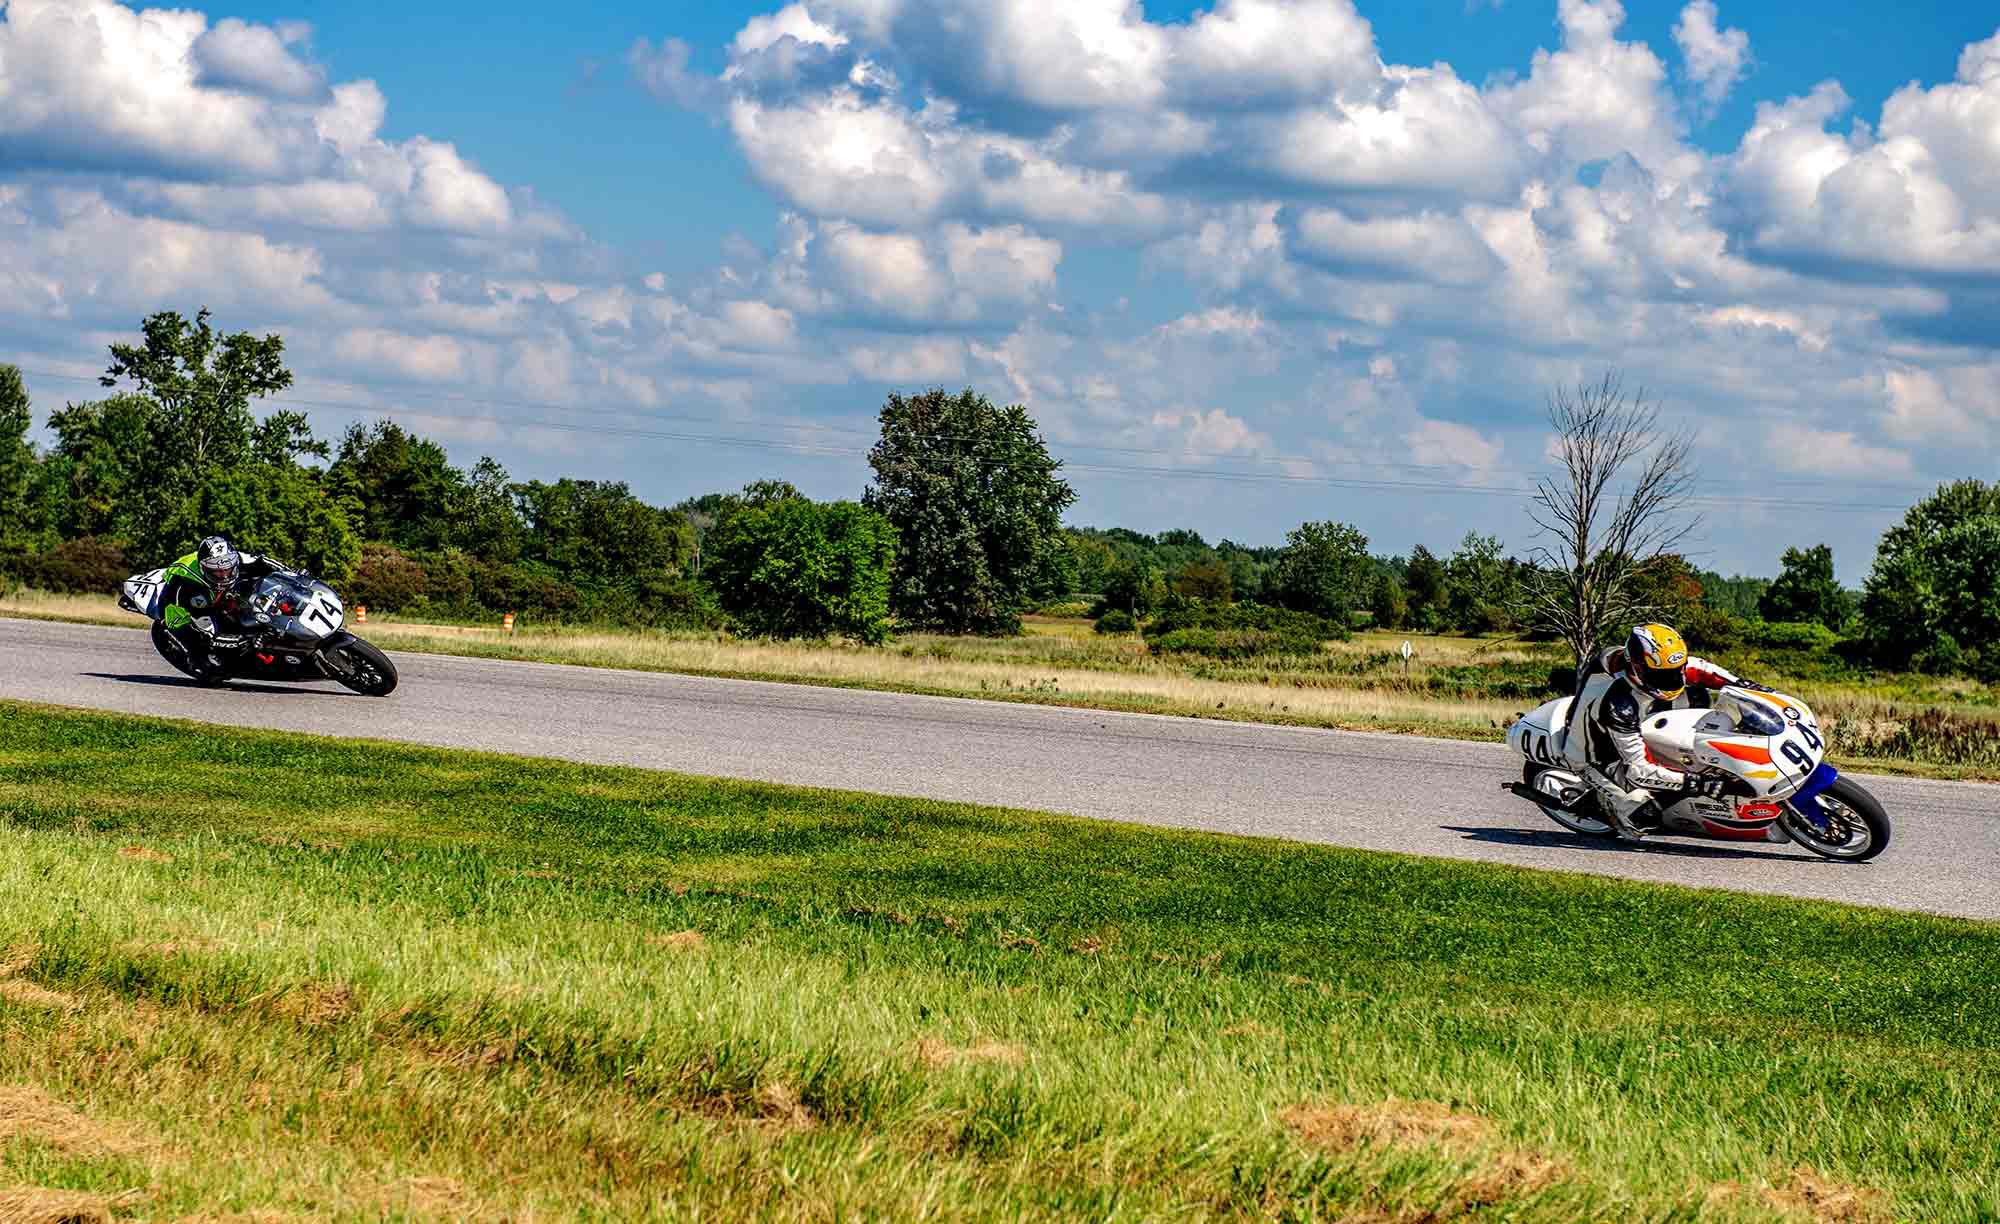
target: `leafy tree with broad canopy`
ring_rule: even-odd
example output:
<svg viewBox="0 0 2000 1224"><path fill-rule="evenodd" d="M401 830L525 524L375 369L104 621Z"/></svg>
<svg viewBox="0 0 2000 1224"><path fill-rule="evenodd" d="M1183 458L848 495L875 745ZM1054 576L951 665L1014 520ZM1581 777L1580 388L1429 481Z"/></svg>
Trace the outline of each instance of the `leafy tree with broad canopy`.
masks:
<svg viewBox="0 0 2000 1224"><path fill-rule="evenodd" d="M187 550L206 534L225 533L244 547L311 567L333 582L350 573L359 556L359 540L339 507L327 499L316 474L297 465L302 456L326 456L300 413L278 410L258 421L250 404L289 387L294 378L284 364L282 337L220 332L204 307L191 322L175 311L159 311L142 321L140 343L115 343L101 385L133 388L93 403L70 405L50 416L57 444L43 467L44 503L64 538L104 537L125 542L137 563L156 563Z"/></svg>
<svg viewBox="0 0 2000 1224"><path fill-rule="evenodd" d="M303 419L292 413L271 430L275 438L261 438L249 403L290 387L294 377L283 362L283 338L273 333L258 339L247 332L224 334L210 325L211 312L204 306L191 324L178 311L159 311L142 321L142 344L111 344L111 362L99 383L109 389L127 380L159 407L153 423L165 475L187 477L252 459L253 444L263 440L265 454L284 451L283 439L292 437ZM325 450L307 439L306 449L324 455Z"/></svg>
<svg viewBox="0 0 2000 1224"><path fill-rule="evenodd" d="M1020 616L1038 586L1048 587L1048 571L1062 547L1060 516L1076 499L1024 407L1000 407L969 388L954 396L936 388L913 397L891 393L879 414L882 435L868 457L876 479L864 496L864 505L884 516L897 530L898 551L891 606L904 623L958 633L1010 633L1019 631Z"/></svg>
<svg viewBox="0 0 2000 1224"><path fill-rule="evenodd" d="M838 635L876 644L888 638L890 585L895 553L895 530L883 516L854 502L817 503L798 495L776 496L751 488L742 503L718 521L708 542L707 575L724 609L747 631L767 636L816 638Z"/></svg>
<svg viewBox="0 0 2000 1224"><path fill-rule="evenodd" d="M1833 556L1829 546L1821 544L1808 549L1787 548L1782 555L1782 572L1760 596L1757 607L1761 619L1774 622L1815 622L1838 632L1853 615L1853 600L1835 579Z"/></svg>
<svg viewBox="0 0 2000 1224"><path fill-rule="evenodd" d="M1367 537L1357 529L1341 522L1307 522L1288 533L1285 547L1280 554L1270 582L1281 606L1325 617L1344 628L1351 625L1354 611L1368 605L1377 568L1367 549Z"/></svg>
<svg viewBox="0 0 2000 1224"><path fill-rule="evenodd" d="M1434 630L1442 628L1445 620L1447 576L1445 566L1424 545L1414 546L1405 569L1404 583L1407 593L1407 621L1418 628Z"/></svg>
<svg viewBox="0 0 2000 1224"><path fill-rule="evenodd" d="M2000 653L2000 486L1969 479L1944 486L1914 507L1882 537L1861 604L1862 621L1877 660L1903 667L1923 653L1951 654L1976 646L1987 669L1993 666L1986 653Z"/></svg>
<svg viewBox="0 0 2000 1224"><path fill-rule="evenodd" d="M24 550L41 529L34 496L38 473L38 460L26 437L32 422L30 400L19 368L11 365L0 365L0 548L14 554Z"/></svg>

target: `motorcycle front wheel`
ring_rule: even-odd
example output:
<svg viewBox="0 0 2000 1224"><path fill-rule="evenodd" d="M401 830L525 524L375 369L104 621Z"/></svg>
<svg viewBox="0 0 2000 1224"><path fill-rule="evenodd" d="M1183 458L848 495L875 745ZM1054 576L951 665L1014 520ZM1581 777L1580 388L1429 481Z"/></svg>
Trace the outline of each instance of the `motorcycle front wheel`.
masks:
<svg viewBox="0 0 2000 1224"><path fill-rule="evenodd" d="M345 641L322 652L321 657L329 674L340 684L362 695L379 697L386 696L396 688L399 678L395 666L382 651L362 639L350 637Z"/></svg>
<svg viewBox="0 0 2000 1224"><path fill-rule="evenodd" d="M1889 844L1892 824L1884 808L1864 787L1842 776L1817 798L1826 823L1823 828L1785 803L1779 820L1790 839L1812 852L1832 861L1863 862L1878 856Z"/></svg>

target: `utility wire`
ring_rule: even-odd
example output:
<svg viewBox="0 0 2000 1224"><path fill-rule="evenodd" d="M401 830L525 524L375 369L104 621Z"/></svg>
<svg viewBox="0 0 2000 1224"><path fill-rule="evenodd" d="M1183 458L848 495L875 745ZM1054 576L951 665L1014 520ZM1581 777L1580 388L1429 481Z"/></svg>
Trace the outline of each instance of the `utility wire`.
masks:
<svg viewBox="0 0 2000 1224"><path fill-rule="evenodd" d="M589 435L622 436L826 456L866 458L867 448L731 434L710 434L519 417L394 408L285 395L279 405L381 417L441 417ZM1303 485L1351 489L1533 498L1536 488L1457 481L1394 480L1205 468L1067 461L1064 471L1121 477ZM1877 503L1697 493L1687 498L1688 504L1719 507L1772 506L1839 512L1901 511L1908 507L1901 503ZM1432 465L1319 460L1302 457L1260 457L1261 462L1303 462L1336 466L1423 471L1452 471L1461 469ZM698 417L590 406L584 411L711 424L730 424L725 418ZM547 408L532 401L478 398L442 392L428 397L475 406L496 405ZM1201 456L1159 449L1064 444L1065 448L1196 459ZM834 426L771 425L787 431L839 433L868 436L864 431ZM23 370L36 377L95 383L96 379L45 371ZM978 456L930 456L929 461L945 465L979 462ZM979 444L980 438L947 434L944 439ZM1931 486L1883 484L1875 487L1927 489Z"/></svg>

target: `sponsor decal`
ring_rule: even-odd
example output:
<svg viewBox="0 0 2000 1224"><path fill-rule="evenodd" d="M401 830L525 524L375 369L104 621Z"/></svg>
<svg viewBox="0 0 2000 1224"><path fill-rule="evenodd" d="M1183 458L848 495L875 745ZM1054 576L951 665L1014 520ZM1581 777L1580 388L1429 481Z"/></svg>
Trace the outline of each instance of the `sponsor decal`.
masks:
<svg viewBox="0 0 2000 1224"><path fill-rule="evenodd" d="M199 594L194 594L189 601L189 606L196 609L206 609L209 605L209 600L207 596Z"/></svg>

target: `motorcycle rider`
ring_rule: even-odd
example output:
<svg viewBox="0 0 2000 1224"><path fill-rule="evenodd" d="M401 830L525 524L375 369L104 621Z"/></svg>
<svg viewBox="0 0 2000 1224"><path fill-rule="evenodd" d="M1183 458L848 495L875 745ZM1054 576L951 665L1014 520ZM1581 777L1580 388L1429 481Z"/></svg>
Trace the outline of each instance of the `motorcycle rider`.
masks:
<svg viewBox="0 0 2000 1224"><path fill-rule="evenodd" d="M1610 824L1622 840L1638 840L1646 836L1640 820L1658 809L1660 792L1695 792L1715 797L1724 793L1729 780L1718 777L1698 777L1664 765L1650 755L1639 730L1644 719L1665 710L1708 707L1712 691L1731 685L1766 691L1764 687L1741 679L1712 662L1690 655L1682 636L1669 625L1651 623L1635 626L1623 646L1604 651L1580 688L1571 722L1573 729L1581 712L1585 739L1578 754L1573 735L1565 746L1572 757L1581 756L1582 773L1598 797Z"/></svg>
<svg viewBox="0 0 2000 1224"><path fill-rule="evenodd" d="M239 552L225 537L217 535L204 538L193 552L167 567L160 602L165 630L184 649L191 673L204 682L222 678L223 663L211 652L216 640L248 632L252 627L245 613L245 603L259 580L272 574L292 574L296 572L266 557Z"/></svg>

